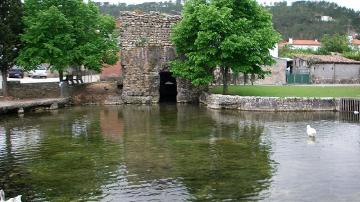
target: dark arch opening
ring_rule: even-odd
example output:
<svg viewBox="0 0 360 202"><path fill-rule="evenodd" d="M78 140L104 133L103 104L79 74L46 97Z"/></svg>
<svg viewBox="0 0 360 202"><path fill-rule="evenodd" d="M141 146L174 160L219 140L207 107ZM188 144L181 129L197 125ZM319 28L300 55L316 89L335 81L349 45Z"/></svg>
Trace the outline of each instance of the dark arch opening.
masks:
<svg viewBox="0 0 360 202"><path fill-rule="evenodd" d="M176 102L177 88L176 79L173 77L171 72L160 72L160 102Z"/></svg>

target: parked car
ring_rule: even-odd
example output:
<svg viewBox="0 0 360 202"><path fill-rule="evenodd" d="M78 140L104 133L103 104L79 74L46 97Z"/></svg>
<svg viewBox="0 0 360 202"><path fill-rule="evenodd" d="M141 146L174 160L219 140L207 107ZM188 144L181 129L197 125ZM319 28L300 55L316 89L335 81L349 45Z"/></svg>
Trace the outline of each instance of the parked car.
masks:
<svg viewBox="0 0 360 202"><path fill-rule="evenodd" d="M17 67L14 67L10 69L8 73L10 79L11 78L23 78L24 76L24 71L22 69Z"/></svg>
<svg viewBox="0 0 360 202"><path fill-rule="evenodd" d="M38 69L33 70L28 73L29 77L36 78L47 78L47 68L43 66L39 66L39 67L36 68Z"/></svg>

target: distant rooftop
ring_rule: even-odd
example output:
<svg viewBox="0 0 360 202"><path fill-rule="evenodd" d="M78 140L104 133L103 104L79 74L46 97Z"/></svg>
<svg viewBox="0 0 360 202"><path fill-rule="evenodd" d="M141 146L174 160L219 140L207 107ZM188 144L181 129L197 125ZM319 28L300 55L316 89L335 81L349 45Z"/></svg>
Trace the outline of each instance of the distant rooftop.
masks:
<svg viewBox="0 0 360 202"><path fill-rule="evenodd" d="M295 55L295 58L298 58L309 61L310 60L314 63L332 63L349 64L360 64L360 61L357 61L340 56L336 55L313 55L311 54L307 55L303 54L302 54Z"/></svg>
<svg viewBox="0 0 360 202"><path fill-rule="evenodd" d="M322 44L317 40L294 40L296 39L292 40L292 44L290 40L289 43L289 44L294 45L310 45L315 46L319 46Z"/></svg>
<svg viewBox="0 0 360 202"><path fill-rule="evenodd" d="M353 45L360 45L360 40L356 39L353 39L352 42Z"/></svg>

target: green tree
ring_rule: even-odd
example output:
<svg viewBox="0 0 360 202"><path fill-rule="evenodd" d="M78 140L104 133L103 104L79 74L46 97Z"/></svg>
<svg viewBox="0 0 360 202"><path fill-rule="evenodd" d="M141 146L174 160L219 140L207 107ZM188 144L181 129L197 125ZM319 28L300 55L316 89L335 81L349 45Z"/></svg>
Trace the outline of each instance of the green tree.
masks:
<svg viewBox="0 0 360 202"><path fill-rule="evenodd" d="M15 58L17 57L20 44L20 37L19 35L22 31L22 22L21 24L22 9L21 0L1 0L0 3L0 70L2 74L3 80L3 95L7 97L7 79L8 69L13 66L15 62Z"/></svg>
<svg viewBox="0 0 360 202"><path fill-rule="evenodd" d="M24 46L18 58L18 63L26 69L30 70L36 68L37 64L48 63L52 69L60 72L60 80L62 80L62 72L69 67L78 67L82 65L91 70L100 71L103 64L114 64L117 60L117 56L118 48L116 38L113 33L115 28L115 22L112 17L100 15L97 7L91 1L87 4L80 0L45 0L41 1L35 0L25 0L24 7L24 16L25 32L21 37Z"/></svg>
<svg viewBox="0 0 360 202"><path fill-rule="evenodd" d="M321 40L321 50L324 52L335 52L342 53L347 52L351 50L350 45L350 43L348 37L345 35L336 34L332 35L324 35L322 39Z"/></svg>
<svg viewBox="0 0 360 202"><path fill-rule="evenodd" d="M171 71L177 76L191 80L194 85L207 84L213 80L213 69L220 66L223 77L223 94L227 93L227 89L228 77L230 69L234 72L252 72L257 71L263 65L269 65L273 63L269 51L280 39L279 35L273 28L270 14L253 0L189 0L185 4L182 16L182 20L173 28L172 41L180 58L171 63Z"/></svg>

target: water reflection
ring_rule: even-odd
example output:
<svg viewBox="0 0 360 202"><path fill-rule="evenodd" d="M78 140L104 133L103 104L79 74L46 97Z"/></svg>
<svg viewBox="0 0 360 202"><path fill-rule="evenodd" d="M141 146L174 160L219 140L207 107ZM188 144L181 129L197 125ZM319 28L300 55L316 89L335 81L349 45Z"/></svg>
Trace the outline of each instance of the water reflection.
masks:
<svg viewBox="0 0 360 202"><path fill-rule="evenodd" d="M193 106L178 106L164 105L159 108L148 106L128 106L122 110L124 119L124 128L127 133L124 145L126 149L125 162L129 172L135 174L128 180L140 183L151 182L157 179L167 179L180 180L185 186L188 194L182 192L183 199L190 198L200 200L221 200L230 199L237 200L256 196L258 192L267 187L271 174L271 169L268 146L260 144L263 127L254 124L249 127L235 127L231 124L218 122L206 113L206 109ZM133 123L147 123L143 126L139 125L134 128ZM142 194L149 194L147 191Z"/></svg>
<svg viewBox="0 0 360 202"><path fill-rule="evenodd" d="M357 119L347 114L333 113L261 113L213 110L191 105L163 105L159 106L134 106L82 107L59 110L55 113L49 112L28 113L23 117L12 116L0 117L0 186L11 196L23 194L25 201L70 201L74 200L113 201L202 201L245 200L296 201L300 200L313 201L320 198L326 200L339 199L354 200L360 196L360 186L356 181L360 176L360 172L353 169L360 166L359 127ZM316 139L308 139L305 126L309 123L319 131ZM335 193L327 184L337 189Z"/></svg>
<svg viewBox="0 0 360 202"><path fill-rule="evenodd" d="M5 128L5 133L1 133L0 139L6 139L7 151L0 154L1 187L6 190L8 196L22 194L25 201L33 201L54 200L65 201L85 199L92 196L101 194L101 184L113 181L110 174L116 171L121 157L121 151L118 145L113 145L104 140L99 129L99 120L98 109L95 113L79 109L75 109L70 113L64 111L54 116L49 113L43 113L27 114L19 125L17 117L9 117L6 121L0 122L0 125Z"/></svg>

